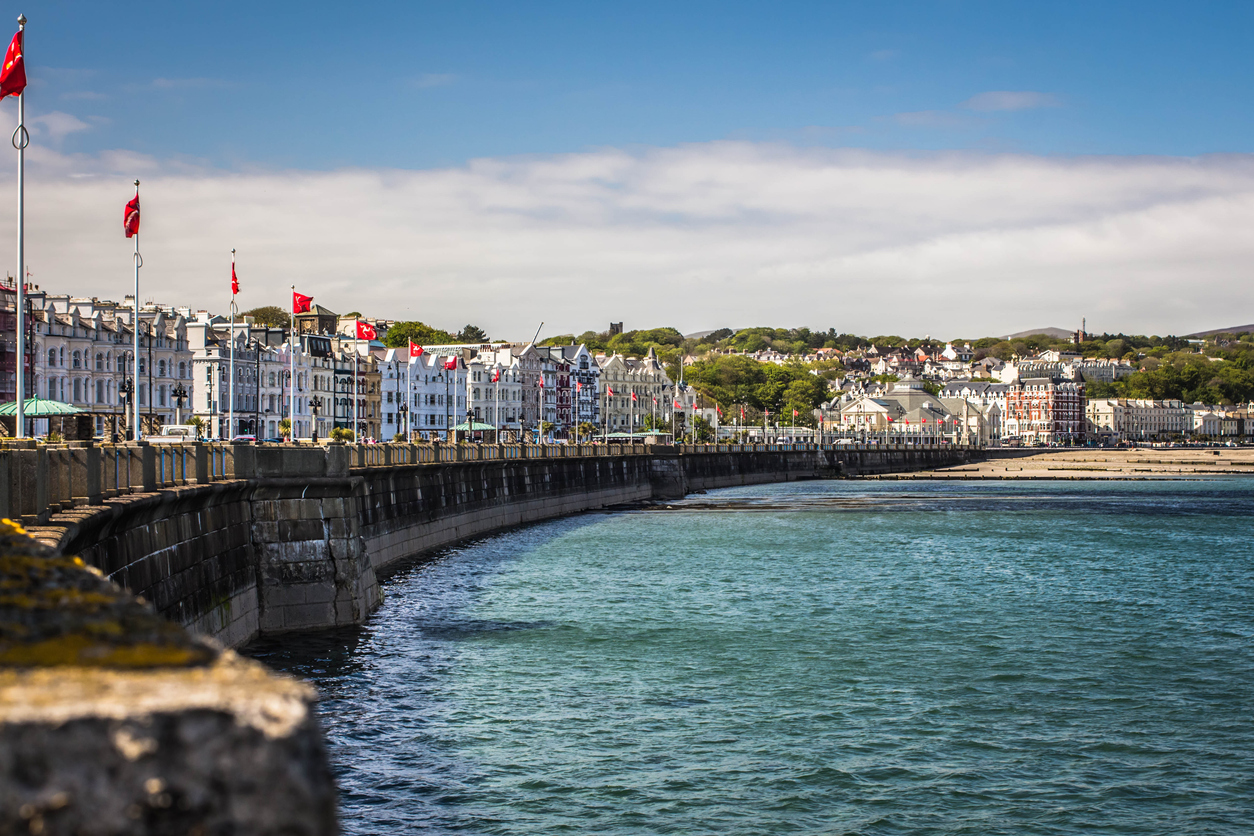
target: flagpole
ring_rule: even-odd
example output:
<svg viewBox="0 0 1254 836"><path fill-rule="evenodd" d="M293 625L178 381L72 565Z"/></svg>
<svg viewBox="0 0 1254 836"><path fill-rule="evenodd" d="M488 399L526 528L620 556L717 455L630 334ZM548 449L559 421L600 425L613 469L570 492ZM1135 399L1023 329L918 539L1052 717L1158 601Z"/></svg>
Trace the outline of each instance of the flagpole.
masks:
<svg viewBox="0 0 1254 836"><path fill-rule="evenodd" d="M234 390L235 376L234 327L237 308L233 291L230 304L231 317L230 332L230 352L229 369L230 379L228 389L229 404L228 413L227 440L231 440L235 436L234 425ZM232 275L234 275L235 257L236 250L232 248Z"/></svg>
<svg viewBox="0 0 1254 836"><path fill-rule="evenodd" d="M295 357L296 345L298 340L296 332L295 319L295 288L294 283L291 287L292 292L291 319L291 333L289 341L289 361L290 365L289 378L289 441L294 442L296 438L295 415L295 400L294 396L295 388Z"/></svg>
<svg viewBox="0 0 1254 836"><path fill-rule="evenodd" d="M357 339L357 331L358 323L355 318L353 356L353 439L354 443L360 443L359 433L358 398L358 362Z"/></svg>
<svg viewBox="0 0 1254 836"><path fill-rule="evenodd" d="M17 180L18 202L16 295L15 300L17 361L15 368L15 438L25 437L24 392L25 385L24 364L26 350L25 327L23 312L25 276L24 251L24 152L29 143L29 135L24 126L24 89L18 96L18 124L13 134L12 141L18 152L18 171ZM27 20L24 15L18 15L19 32L23 33ZM24 60L25 43L23 34L22 42L23 64Z"/></svg>
<svg viewBox="0 0 1254 836"><path fill-rule="evenodd" d="M138 441L142 439L142 431L140 423L140 407L139 403L140 381L138 374L139 340L139 272L142 262L139 245L139 233L137 228L134 237L134 256L133 339L132 377L133 381L133 440ZM138 198L140 181L135 179L136 197Z"/></svg>

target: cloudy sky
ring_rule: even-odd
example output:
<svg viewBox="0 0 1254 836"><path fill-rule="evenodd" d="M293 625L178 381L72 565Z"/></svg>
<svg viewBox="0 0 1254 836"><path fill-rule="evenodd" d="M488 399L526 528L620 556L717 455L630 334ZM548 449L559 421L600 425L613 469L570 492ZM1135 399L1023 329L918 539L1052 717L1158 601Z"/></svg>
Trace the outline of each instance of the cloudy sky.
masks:
<svg viewBox="0 0 1254 836"><path fill-rule="evenodd" d="M1000 3L586 3L210 4L47 2L12 9L27 14L28 118L36 144L28 156L27 260L34 281L47 290L120 298L130 287L130 256L120 223L131 180L143 180L144 297L223 311L229 292L229 250L238 249L243 307L286 303L291 284L329 307L456 328L471 321L507 339L585 330L623 319L629 328L673 325L685 331L764 324L954 337L1089 323L1090 330L1171 333L1254 322L1254 179L1251 39L1254 8L1246 4ZM0 174L0 224L14 224L14 158ZM8 99L0 119L15 120L16 100Z"/></svg>

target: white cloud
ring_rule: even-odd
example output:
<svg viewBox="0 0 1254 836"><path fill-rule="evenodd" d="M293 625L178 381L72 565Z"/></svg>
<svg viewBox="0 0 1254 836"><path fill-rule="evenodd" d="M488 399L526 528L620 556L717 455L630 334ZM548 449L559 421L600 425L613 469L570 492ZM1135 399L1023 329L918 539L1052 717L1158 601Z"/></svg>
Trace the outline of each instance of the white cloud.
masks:
<svg viewBox="0 0 1254 836"><path fill-rule="evenodd" d="M26 119L35 138L48 138L56 145L66 136L72 133L89 129L92 125L70 114L58 111L54 111L46 114Z"/></svg>
<svg viewBox="0 0 1254 836"><path fill-rule="evenodd" d="M221 309L226 298L230 248L238 248L244 305L285 304L291 283L331 308L459 327L473 321L496 335L525 339L543 319L548 333L577 332L624 319L630 328L671 324L683 330L758 324L801 325L858 332L977 336L1051 325L1069 327L1086 315L1091 329L1182 333L1239 320L1241 310L1254 310L1254 284L1247 280L1254 257L1254 157L1162 158L1063 158L965 153L882 153L722 141L668 148L474 160L463 167L422 171L366 170L221 173L186 162L175 164L120 151L89 158L33 148L27 196L29 262L45 288L119 299L129 288L129 244L121 233L121 211L137 175L143 180L144 297ZM0 200L0 229L13 224L11 201Z"/></svg>
<svg viewBox="0 0 1254 836"><path fill-rule="evenodd" d="M977 111L1015 111L1048 107L1058 107L1062 102L1053 94L1029 91L990 91L978 94L961 103L961 107Z"/></svg>

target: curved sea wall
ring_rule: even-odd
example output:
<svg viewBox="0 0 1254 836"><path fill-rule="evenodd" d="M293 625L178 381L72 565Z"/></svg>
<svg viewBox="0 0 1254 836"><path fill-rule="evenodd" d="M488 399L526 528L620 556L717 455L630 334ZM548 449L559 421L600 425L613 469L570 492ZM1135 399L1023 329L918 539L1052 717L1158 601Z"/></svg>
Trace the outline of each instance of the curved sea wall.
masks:
<svg viewBox="0 0 1254 836"><path fill-rule="evenodd" d="M76 554L180 624L236 647L258 636L360 623L380 601L378 575L403 558L508 527L616 505L679 497L689 492L738 485L922 469L965 461L969 452L963 448L818 446L673 447L563 446L555 447L379 445L344 446L198 445L192 450L79 448L64 454L22 450L23 459L0 463L0 484L19 487L14 499L28 515L33 536L63 553ZM40 475L22 469L37 456L72 469ZM52 507L43 511L20 488L40 481ZM114 477L106 488L92 482L91 473ZM131 476L129 486L118 486L123 475ZM82 461L95 468L73 470Z"/></svg>

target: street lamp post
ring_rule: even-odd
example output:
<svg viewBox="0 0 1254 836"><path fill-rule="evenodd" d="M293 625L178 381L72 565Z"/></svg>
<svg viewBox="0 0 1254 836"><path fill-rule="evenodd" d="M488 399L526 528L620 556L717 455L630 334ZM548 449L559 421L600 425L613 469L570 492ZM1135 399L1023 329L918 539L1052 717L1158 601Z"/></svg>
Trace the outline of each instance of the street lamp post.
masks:
<svg viewBox="0 0 1254 836"><path fill-rule="evenodd" d="M405 439L407 443L410 439L409 426L408 421L409 407L407 403L401 403L398 408L398 412L400 419L397 425L405 427Z"/></svg>
<svg viewBox="0 0 1254 836"><path fill-rule="evenodd" d="M124 394L128 417L133 417L131 410L132 401L134 394L135 386L133 378L127 377L122 384L121 389ZM128 432L128 436L131 440L135 440L134 432L135 427L131 426Z"/></svg>
<svg viewBox="0 0 1254 836"><path fill-rule="evenodd" d="M318 416L322 407L322 401L321 397L311 397L310 407L312 415L312 441L316 446L318 439Z"/></svg>
<svg viewBox="0 0 1254 836"><path fill-rule="evenodd" d="M214 381L214 364L206 364L207 402L207 406L210 416L210 426L211 434L209 437L214 438L218 437L218 431L216 419L216 406L213 395Z"/></svg>
<svg viewBox="0 0 1254 836"><path fill-rule="evenodd" d="M176 401L176 415L175 424L181 424L181 410L184 398L188 397L188 392L180 381L174 388L171 393Z"/></svg>

